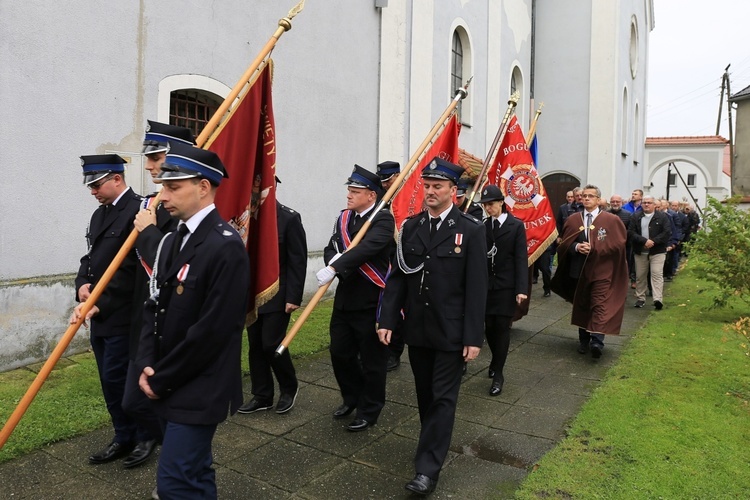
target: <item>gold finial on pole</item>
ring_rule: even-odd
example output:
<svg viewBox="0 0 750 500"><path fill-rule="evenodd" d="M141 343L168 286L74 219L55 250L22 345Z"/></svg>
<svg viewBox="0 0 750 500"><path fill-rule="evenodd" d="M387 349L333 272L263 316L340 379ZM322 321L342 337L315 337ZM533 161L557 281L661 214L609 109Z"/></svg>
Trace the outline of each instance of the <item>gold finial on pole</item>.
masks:
<svg viewBox="0 0 750 500"><path fill-rule="evenodd" d="M527 142L527 147L531 145L535 136L535 132L538 119L542 112L542 109L545 103L541 102L536 112L533 120L529 130Z"/></svg>
<svg viewBox="0 0 750 500"><path fill-rule="evenodd" d="M495 155L496 150L507 130L507 126L511 116L514 112L520 97L519 91L515 91L510 97L508 101L508 107L502 120L501 124L485 159L481 170L467 198L470 202L466 204L464 211L468 211L471 203L483 182L488 170Z"/></svg>

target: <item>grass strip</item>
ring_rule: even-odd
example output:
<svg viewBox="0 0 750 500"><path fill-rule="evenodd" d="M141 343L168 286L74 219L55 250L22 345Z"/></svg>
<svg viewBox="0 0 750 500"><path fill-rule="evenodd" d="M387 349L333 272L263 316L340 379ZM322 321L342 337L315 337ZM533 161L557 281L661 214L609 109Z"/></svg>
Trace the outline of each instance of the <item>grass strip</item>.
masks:
<svg viewBox="0 0 750 500"><path fill-rule="evenodd" d="M747 498L750 487L750 361L747 352L747 338L730 327L742 316L748 316L748 311L737 309L712 309L711 285L701 279L687 266L668 289L664 310L652 314L642 330L636 333L618 361L572 423L567 437L539 461L515 495L522 499L555 498ZM738 300L736 306L747 307Z"/></svg>

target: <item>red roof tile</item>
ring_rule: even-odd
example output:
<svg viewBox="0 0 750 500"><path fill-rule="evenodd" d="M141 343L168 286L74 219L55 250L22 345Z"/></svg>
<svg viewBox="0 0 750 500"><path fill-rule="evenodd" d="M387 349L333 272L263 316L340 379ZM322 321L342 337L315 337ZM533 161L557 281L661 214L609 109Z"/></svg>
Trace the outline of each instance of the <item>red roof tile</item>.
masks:
<svg viewBox="0 0 750 500"><path fill-rule="evenodd" d="M699 145L722 144L727 144L729 140L717 135L713 135L711 136L684 136L662 137L647 137L645 143L648 146L661 146L684 145Z"/></svg>

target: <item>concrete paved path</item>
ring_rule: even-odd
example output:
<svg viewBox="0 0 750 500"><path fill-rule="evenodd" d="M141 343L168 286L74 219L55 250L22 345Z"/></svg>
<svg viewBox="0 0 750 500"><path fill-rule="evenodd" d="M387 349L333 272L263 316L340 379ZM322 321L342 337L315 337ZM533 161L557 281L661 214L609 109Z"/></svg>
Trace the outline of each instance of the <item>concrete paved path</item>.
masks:
<svg viewBox="0 0 750 500"><path fill-rule="evenodd" d="M219 496L226 499L264 499L287 498L314 499L378 499L410 497L403 485L415 475L412 460L420 428L412 375L405 352L400 368L388 374L387 403L376 426L362 433L350 433L344 428L350 419L332 420L331 413L341 402L327 352L295 362L301 386L295 409L284 415L267 412L235 416L219 426L213 445ZM452 445L433 498L509 498L538 459L566 434L566 427L617 358L624 344L646 319L651 308L635 309L629 297L621 337L607 337L604 355L599 361L577 353L577 329L569 324L571 306L556 296L543 298L541 286L533 291L531 313L513 326L503 394L498 397L489 397L489 348L484 348L477 361L471 362L461 390ZM89 465L86 457L112 439L109 428L49 446L0 466L0 497L15 499L148 499L155 484L156 459L132 471L123 469L120 461L98 466Z"/></svg>

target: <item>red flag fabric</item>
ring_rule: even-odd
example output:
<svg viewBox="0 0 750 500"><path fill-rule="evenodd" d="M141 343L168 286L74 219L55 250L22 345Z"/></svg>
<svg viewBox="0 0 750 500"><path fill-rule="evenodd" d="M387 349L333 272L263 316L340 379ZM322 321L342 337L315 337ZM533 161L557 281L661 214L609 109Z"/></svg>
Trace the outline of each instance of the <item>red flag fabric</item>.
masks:
<svg viewBox="0 0 750 500"><path fill-rule="evenodd" d="M488 183L499 186L505 197L505 203L512 215L522 220L526 228L528 261L530 266L557 237L555 217L544 187L538 174L521 128L517 121L517 117L513 115L494 162L488 172Z"/></svg>
<svg viewBox="0 0 750 500"><path fill-rule="evenodd" d="M208 149L218 154L225 166L229 176L218 188L215 204L222 217L238 230L248 250L251 273L248 312L248 323L254 321L258 307L268 301L277 293L279 285L279 262L275 180L276 158L275 129L271 95L271 64L269 63L232 112L231 116Z"/></svg>
<svg viewBox="0 0 750 500"><path fill-rule="evenodd" d="M404 183L402 187L392 201L392 210L396 223L396 227L399 228L403 220L423 210L423 180L421 176L422 169L436 156L456 164L458 160L458 137L460 128L455 113L450 119L439 136L425 154L417 167Z"/></svg>

